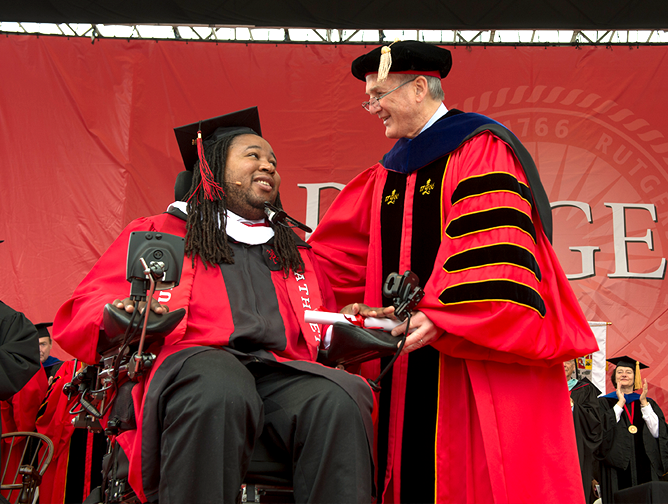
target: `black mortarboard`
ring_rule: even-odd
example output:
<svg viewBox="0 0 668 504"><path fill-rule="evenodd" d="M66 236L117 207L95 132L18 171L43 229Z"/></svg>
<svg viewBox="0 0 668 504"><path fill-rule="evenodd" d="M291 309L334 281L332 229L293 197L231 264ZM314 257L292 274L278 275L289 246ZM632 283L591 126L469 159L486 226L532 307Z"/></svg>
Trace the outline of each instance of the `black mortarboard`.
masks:
<svg viewBox="0 0 668 504"><path fill-rule="evenodd" d="M39 338L48 337L50 338L51 336L47 328L53 325L53 323L49 322L45 322L47 323L41 323L35 324L35 326L38 332Z"/></svg>
<svg viewBox="0 0 668 504"><path fill-rule="evenodd" d="M638 361L637 360L627 356L619 356L621 357L610 358L606 360L616 366L620 366L627 367L635 369L637 363L640 369L644 369L650 367L643 363Z"/></svg>
<svg viewBox="0 0 668 504"><path fill-rule="evenodd" d="M619 356L621 357L610 358L606 360L617 367L621 366L630 368L634 370L635 374L634 389L638 389L642 388L642 383L640 375L640 369L644 369L650 367L644 364L637 360L627 356Z"/></svg>
<svg viewBox="0 0 668 504"><path fill-rule="evenodd" d="M197 143L198 131L201 131L204 146L208 146L223 137L229 135L246 134L255 134L262 137L258 110L256 106L183 126L174 128L177 141L186 169L192 171L199 158Z"/></svg>
<svg viewBox="0 0 668 504"><path fill-rule="evenodd" d="M452 59L450 51L432 44L415 41L397 41L387 46L380 46L354 60L351 66L352 75L364 82L368 73L379 73L379 68L381 61L381 54L391 52L391 64L389 68L389 73L405 73L436 76L442 78L446 77L452 67Z"/></svg>

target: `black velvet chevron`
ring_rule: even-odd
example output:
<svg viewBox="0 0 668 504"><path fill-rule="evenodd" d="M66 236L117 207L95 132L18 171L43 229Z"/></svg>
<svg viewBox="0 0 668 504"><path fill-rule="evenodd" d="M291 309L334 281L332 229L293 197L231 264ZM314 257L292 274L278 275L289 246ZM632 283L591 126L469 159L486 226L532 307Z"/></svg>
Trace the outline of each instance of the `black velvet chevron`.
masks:
<svg viewBox="0 0 668 504"><path fill-rule="evenodd" d="M449 238L458 238L470 234L489 230L501 227L513 227L521 229L530 235L535 243L536 239L536 230L530 217L526 214L516 209L512 208L502 207L463 215L451 221L446 228L446 233Z"/></svg>
<svg viewBox="0 0 668 504"><path fill-rule="evenodd" d="M532 198L530 190L528 186L518 181L513 175L503 172L493 172L480 176L473 177L460 181L451 198L452 205L466 198L480 195L492 192L512 192L517 194L532 205Z"/></svg>
<svg viewBox="0 0 668 504"><path fill-rule="evenodd" d="M448 305L457 304L467 302L500 301L508 301L529 307L535 310L544 318L546 311L544 301L537 291L525 285L507 280L497 280L499 279L471 283L461 284L446 288L438 298L443 304Z"/></svg>
<svg viewBox="0 0 668 504"><path fill-rule="evenodd" d="M443 267L446 272L452 273L478 267L503 263L512 264L524 268L533 272L537 280L540 282L542 278L541 272L537 262L533 254L528 250L517 245L509 243L501 243L467 250L453 255L446 260Z"/></svg>

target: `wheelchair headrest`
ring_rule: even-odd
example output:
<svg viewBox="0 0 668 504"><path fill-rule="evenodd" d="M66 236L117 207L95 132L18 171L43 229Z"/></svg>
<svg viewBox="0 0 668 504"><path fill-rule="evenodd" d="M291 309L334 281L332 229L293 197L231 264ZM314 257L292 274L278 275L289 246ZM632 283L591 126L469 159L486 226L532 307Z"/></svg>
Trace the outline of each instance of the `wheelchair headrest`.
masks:
<svg viewBox="0 0 668 504"><path fill-rule="evenodd" d="M187 194L190 190L192 182L193 173L190 171L186 171L184 170L177 175L175 183L174 190L175 201L182 201Z"/></svg>

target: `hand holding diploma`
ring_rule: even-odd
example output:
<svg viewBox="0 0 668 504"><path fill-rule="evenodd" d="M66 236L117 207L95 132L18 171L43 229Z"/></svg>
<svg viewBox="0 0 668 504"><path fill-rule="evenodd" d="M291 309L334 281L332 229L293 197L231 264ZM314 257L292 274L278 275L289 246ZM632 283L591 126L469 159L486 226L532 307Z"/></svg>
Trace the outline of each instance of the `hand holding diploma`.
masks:
<svg viewBox="0 0 668 504"><path fill-rule="evenodd" d="M402 323L401 321L391 318L379 318L375 316L364 316L360 310L350 310L346 313L339 313L319 311L305 311L304 320L309 323L315 323L331 325L337 322L346 323L353 325L358 325L370 329L378 329L390 331ZM383 311L389 311L388 315L390 315L394 308L387 308ZM371 310L374 314L378 314L376 310Z"/></svg>

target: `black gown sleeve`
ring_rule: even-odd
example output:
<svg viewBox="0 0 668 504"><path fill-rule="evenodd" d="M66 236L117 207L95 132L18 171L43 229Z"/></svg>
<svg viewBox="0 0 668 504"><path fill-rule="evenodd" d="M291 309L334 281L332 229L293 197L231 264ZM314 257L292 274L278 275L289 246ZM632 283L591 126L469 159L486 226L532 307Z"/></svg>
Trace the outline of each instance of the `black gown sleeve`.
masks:
<svg viewBox="0 0 668 504"><path fill-rule="evenodd" d="M602 428L600 410L598 403L596 389L591 385L585 384L581 387L575 387L571 394L574 405L573 410L575 425L586 447L590 452L594 452L598 447L602 440Z"/></svg>
<svg viewBox="0 0 668 504"><path fill-rule="evenodd" d="M0 302L0 400L7 400L22 388L40 368L38 332L34 325L21 313Z"/></svg>
<svg viewBox="0 0 668 504"><path fill-rule="evenodd" d="M654 438L649 431L649 429L645 429L643 440L646 453L651 463L655 478L656 480L668 471L668 429L664 415L661 409L653 399L647 398L653 410L657 414L659 421L659 438Z"/></svg>
<svg viewBox="0 0 668 504"><path fill-rule="evenodd" d="M586 502L590 502L591 490L591 484L595 467L594 452L598 449L602 439L602 429L600 411L597 398L598 392L594 386L585 382L580 382L571 390L571 397L573 401L573 411L576 440Z"/></svg>

